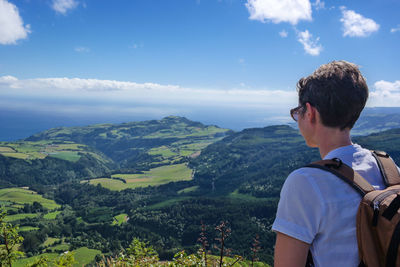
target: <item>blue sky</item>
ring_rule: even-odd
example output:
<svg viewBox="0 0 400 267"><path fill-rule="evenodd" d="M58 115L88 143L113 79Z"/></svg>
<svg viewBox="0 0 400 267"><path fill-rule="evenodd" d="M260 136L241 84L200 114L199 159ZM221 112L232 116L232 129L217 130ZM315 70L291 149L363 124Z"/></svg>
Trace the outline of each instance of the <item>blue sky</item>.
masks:
<svg viewBox="0 0 400 267"><path fill-rule="evenodd" d="M159 118L170 114L186 116L195 119L213 122L212 117L229 120L247 120L248 126L288 120L287 110L297 103L295 85L298 79L309 74L319 66L330 61L343 59L358 64L366 78L371 92L368 106L400 106L400 16L400 0L313 1L301 0L95 0L0 0L0 105L2 109L48 113L57 113L70 116L109 117Z"/></svg>

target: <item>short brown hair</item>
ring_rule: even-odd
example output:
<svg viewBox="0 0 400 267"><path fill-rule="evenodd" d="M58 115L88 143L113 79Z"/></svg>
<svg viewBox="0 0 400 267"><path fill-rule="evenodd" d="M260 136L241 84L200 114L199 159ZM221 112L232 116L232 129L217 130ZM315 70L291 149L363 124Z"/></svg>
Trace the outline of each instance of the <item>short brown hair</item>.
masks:
<svg viewBox="0 0 400 267"><path fill-rule="evenodd" d="M360 72L357 65L344 61L334 61L319 67L312 75L300 79L297 84L300 105L304 106L308 102L319 111L323 125L330 127L338 127L342 130L353 127L365 105L368 97L368 87L364 78Z"/></svg>

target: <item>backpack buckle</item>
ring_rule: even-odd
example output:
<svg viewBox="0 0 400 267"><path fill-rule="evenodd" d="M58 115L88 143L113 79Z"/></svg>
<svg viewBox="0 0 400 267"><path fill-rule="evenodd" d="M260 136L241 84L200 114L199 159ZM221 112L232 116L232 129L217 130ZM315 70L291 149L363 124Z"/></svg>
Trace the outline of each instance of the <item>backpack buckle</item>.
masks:
<svg viewBox="0 0 400 267"><path fill-rule="evenodd" d="M341 159L337 158L332 158L331 160L335 162L334 164L325 164L326 167L332 167L336 169L338 169L343 165L343 161L342 163Z"/></svg>
<svg viewBox="0 0 400 267"><path fill-rule="evenodd" d="M385 153L387 152L374 150L373 153L374 153L378 156L385 157L385 158L389 158L389 154Z"/></svg>

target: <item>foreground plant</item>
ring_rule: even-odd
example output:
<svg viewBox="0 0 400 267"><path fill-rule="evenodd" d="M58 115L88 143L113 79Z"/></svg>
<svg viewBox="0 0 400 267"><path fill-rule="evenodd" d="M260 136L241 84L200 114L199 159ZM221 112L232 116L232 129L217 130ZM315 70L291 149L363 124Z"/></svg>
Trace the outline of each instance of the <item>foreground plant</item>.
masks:
<svg viewBox="0 0 400 267"><path fill-rule="evenodd" d="M18 234L19 227L4 221L7 214L1 207L0 210L0 266L9 266L11 267L13 262L20 257L24 256L24 253L16 249L21 245L23 241L23 237Z"/></svg>

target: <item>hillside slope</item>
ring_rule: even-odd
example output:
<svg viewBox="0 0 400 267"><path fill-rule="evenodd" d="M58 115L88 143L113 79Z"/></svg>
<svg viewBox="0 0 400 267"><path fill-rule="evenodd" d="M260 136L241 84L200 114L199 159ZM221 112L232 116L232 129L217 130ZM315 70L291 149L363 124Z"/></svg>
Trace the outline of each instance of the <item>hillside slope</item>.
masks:
<svg viewBox="0 0 400 267"><path fill-rule="evenodd" d="M220 139L230 132L228 129L224 129L214 126L210 126L204 125L198 122L194 122L182 117L170 116L160 120L155 120L139 122L134 122L118 124L107 124L93 125L85 127L66 127L56 128L31 136L25 141L56 140L71 141L77 143L84 144L104 153L122 168L149 169L149 162L161 162L157 165L166 165L173 162L177 163L185 156L189 156L210 144Z"/></svg>

